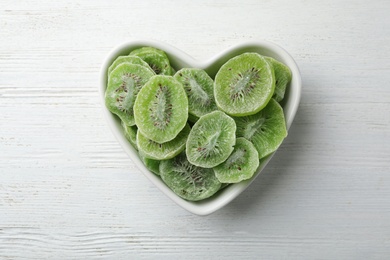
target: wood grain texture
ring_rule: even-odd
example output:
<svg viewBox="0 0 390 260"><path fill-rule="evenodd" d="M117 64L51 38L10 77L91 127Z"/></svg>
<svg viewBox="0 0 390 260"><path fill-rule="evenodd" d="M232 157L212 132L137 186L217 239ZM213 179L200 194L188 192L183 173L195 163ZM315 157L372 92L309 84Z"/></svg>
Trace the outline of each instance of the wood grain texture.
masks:
<svg viewBox="0 0 390 260"><path fill-rule="evenodd" d="M0 259L293 259L388 259L390 252L390 87L390 44L389 1L254 1L139 1L14 1L4 0L0 5ZM275 42L290 52L299 65L304 80L301 105L288 137L261 176L242 194L228 206L209 216L198 217L184 211L159 192L141 173L116 142L102 115L98 97L99 69L104 58L113 47L125 41L144 38L160 40L174 45L200 60L205 59L232 45L246 40L263 39Z"/></svg>

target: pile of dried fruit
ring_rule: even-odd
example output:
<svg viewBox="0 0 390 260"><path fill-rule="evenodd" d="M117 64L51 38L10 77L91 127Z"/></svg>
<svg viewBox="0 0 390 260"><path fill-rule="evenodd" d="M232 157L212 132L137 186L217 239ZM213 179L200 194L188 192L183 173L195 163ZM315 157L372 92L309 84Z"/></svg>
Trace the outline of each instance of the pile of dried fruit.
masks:
<svg viewBox="0 0 390 260"><path fill-rule="evenodd" d="M275 151L287 135L283 110L279 103L283 98L287 86L291 79L291 73L288 67L272 58L263 56L257 53L244 53L231 59L224 64L213 79L203 70L195 68L183 68L176 72L171 66L168 57L163 51L150 47L143 47L132 51L128 56L119 56L108 69L108 80L105 98L107 108L121 119L125 136L136 150L147 168L157 175L179 196L187 200L196 201L208 198L227 185L251 178L259 167L259 160Z"/></svg>

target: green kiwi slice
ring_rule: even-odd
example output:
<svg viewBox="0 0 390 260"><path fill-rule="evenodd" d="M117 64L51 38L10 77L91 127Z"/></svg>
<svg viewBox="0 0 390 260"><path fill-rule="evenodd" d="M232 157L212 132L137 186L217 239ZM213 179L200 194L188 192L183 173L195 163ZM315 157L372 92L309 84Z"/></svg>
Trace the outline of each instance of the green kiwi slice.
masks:
<svg viewBox="0 0 390 260"><path fill-rule="evenodd" d="M188 99L181 83L170 76L156 75L151 78L138 93L134 106L134 113L135 121L139 131L147 138L158 143L164 143L173 140L185 126L188 118Z"/></svg>
<svg viewBox="0 0 390 260"><path fill-rule="evenodd" d="M197 121L198 118L206 114L218 109L214 101L213 86L214 83L212 79L204 70L193 68L183 68L177 72L173 77L182 83L187 94L189 102L189 113L192 117L192 121Z"/></svg>
<svg viewBox="0 0 390 260"><path fill-rule="evenodd" d="M275 100L271 99L265 108L258 113L254 115L243 117L238 117L234 118L237 126L237 137L243 137L252 142L256 148L260 159L272 153L279 147L283 140L287 135L286 125L282 107Z"/></svg>
<svg viewBox="0 0 390 260"><path fill-rule="evenodd" d="M111 112L115 114L127 125L131 126L135 124L134 117L134 112L133 108L134 102L138 93L143 86L154 74L150 70L143 66L129 63L124 63L117 66L111 73L108 78L107 88L105 94L105 102L106 106Z"/></svg>
<svg viewBox="0 0 390 260"><path fill-rule="evenodd" d="M284 64L270 57L265 57L268 62L273 66L275 77L275 88L274 92L273 97L277 102L281 102L283 100L288 83L292 80L292 75L290 69Z"/></svg>
<svg viewBox="0 0 390 260"><path fill-rule="evenodd" d="M160 160L156 160L146 157L140 150L139 155L139 156L146 168L152 172L157 175L160 175L159 166L160 168Z"/></svg>
<svg viewBox="0 0 390 260"><path fill-rule="evenodd" d="M119 65L123 63L128 63L135 64L143 66L147 68L153 72L153 74L155 74L154 72L145 61L138 57L133 55L128 55L130 56L119 56L111 65L108 69L108 74L109 74Z"/></svg>
<svg viewBox="0 0 390 260"><path fill-rule="evenodd" d="M170 75L173 75L171 76L175 75L176 71L171 65L171 68Z"/></svg>
<svg viewBox="0 0 390 260"><path fill-rule="evenodd" d="M173 71L170 65L169 59L164 51L151 47L142 47L137 49L136 49L131 52L130 55L138 56L139 57L147 63L148 63L150 67L156 74L167 75L172 75Z"/></svg>
<svg viewBox="0 0 390 260"><path fill-rule="evenodd" d="M226 161L219 165L213 168L216 176L220 182L225 183L237 183L243 180L246 180L252 177L259 165L259 158L258 153L256 149L252 143L244 138L240 137L236 139L236 144L233 151Z"/></svg>
<svg viewBox="0 0 390 260"><path fill-rule="evenodd" d="M157 160L163 160L170 159L177 155L184 150L187 138L191 129L188 123L184 128L173 140L163 143L158 143L147 138L139 131L137 133L137 145L141 153L146 157Z"/></svg>
<svg viewBox="0 0 390 260"><path fill-rule="evenodd" d="M219 70L216 75L214 85L214 94L216 101L218 107L229 115L236 116L243 116L255 114L263 108L264 108L274 93L275 83L275 78L273 68L266 60L264 57L256 53L244 53L233 58L226 62Z"/></svg>
<svg viewBox="0 0 390 260"><path fill-rule="evenodd" d="M215 176L213 169L202 168L192 165L187 159L185 153L182 153L177 156L169 160L161 161L160 166L160 175L162 179L172 191L182 198L191 201L197 201L205 199L215 194L220 188L221 184Z"/></svg>
<svg viewBox="0 0 390 260"><path fill-rule="evenodd" d="M136 138L137 132L137 127L136 125L130 126L126 125L122 120L121 124L123 128L124 132L124 135L131 145L137 150L138 150L137 143L137 136Z"/></svg>
<svg viewBox="0 0 390 260"><path fill-rule="evenodd" d="M209 168L215 167L227 159L233 150L236 138L235 134L236 130L236 125L234 120L223 112L221 111L214 111L199 118L199 119L193 126L188 137L186 145L186 152L188 160L190 163L200 167Z"/></svg>

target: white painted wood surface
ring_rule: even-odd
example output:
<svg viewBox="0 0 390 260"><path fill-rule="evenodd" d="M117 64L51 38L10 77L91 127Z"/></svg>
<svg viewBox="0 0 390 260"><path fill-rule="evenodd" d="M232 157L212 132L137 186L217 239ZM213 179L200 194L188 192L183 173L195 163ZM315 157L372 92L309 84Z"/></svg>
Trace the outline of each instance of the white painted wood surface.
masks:
<svg viewBox="0 0 390 260"><path fill-rule="evenodd" d="M0 5L0 259L320 259L390 259L390 54L390 2L385 0L363 1L167 1L163 4L159 1L19 1L1 0ZM288 137L262 175L239 197L220 211L205 217L195 216L185 211L169 200L143 176L117 143L102 116L98 96L99 68L106 54L115 46L125 41L140 38L156 39L172 44L199 59L206 59L225 48L248 39L266 39L283 46L297 61L303 77L303 91L301 105Z"/></svg>

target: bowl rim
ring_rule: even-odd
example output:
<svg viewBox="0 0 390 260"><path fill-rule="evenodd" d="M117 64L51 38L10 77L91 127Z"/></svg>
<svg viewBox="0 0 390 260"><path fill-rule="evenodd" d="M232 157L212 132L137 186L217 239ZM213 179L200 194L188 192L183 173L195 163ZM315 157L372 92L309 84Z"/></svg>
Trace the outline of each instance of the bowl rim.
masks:
<svg viewBox="0 0 390 260"><path fill-rule="evenodd" d="M217 196L212 196L211 198L197 202L193 202L182 199L166 186L163 182L160 177L151 172L144 166L137 153L124 136L117 118L105 107L105 92L107 81L107 69L116 58L121 55L128 55L129 50L144 46L151 46L162 50L166 52L171 60L180 60L194 67L205 69L211 66L218 61L240 50L257 49L262 50L267 53L272 54L267 56L275 57L289 67L292 73L292 79L289 86L288 100L284 103L284 110L287 130L289 129L294 119L300 103L302 87L302 82L300 72L296 63L290 54L284 49L278 45L266 40L254 40L242 42L225 49L204 62L195 59L181 50L169 44L160 41L152 40L144 40L140 39L122 43L112 49L105 58L100 70L100 79L99 94L104 116L113 134L122 147L141 172L163 193L180 206L191 213L198 215L208 215L220 209L232 201L248 187L263 170L276 152L266 157L261 163L257 171L251 179L230 185L219 192Z"/></svg>

